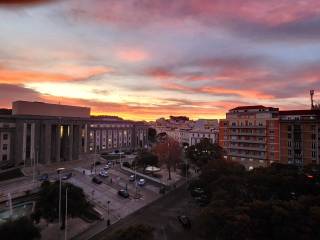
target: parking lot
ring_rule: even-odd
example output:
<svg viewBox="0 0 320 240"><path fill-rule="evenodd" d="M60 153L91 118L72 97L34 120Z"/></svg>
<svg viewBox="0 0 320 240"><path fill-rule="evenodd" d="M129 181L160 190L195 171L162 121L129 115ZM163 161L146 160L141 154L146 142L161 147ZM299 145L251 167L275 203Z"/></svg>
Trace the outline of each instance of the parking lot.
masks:
<svg viewBox="0 0 320 240"><path fill-rule="evenodd" d="M112 167L107 170L108 176L104 177L99 176L99 172L105 166L105 162L100 165L96 166L96 171L92 170L91 165L73 168L73 176L69 179L67 181L82 188L90 201L94 204L98 212L107 220L108 200L109 202L109 218L112 224L113 223L129 214L153 201L159 197L159 185L148 180L147 179L145 185L141 186L137 185L135 182L129 181L130 174L120 170L119 165L111 165ZM121 189L125 189L129 193L129 197L125 198L119 195L118 192ZM92 180L93 176L99 179L103 182L100 184L94 183Z"/></svg>

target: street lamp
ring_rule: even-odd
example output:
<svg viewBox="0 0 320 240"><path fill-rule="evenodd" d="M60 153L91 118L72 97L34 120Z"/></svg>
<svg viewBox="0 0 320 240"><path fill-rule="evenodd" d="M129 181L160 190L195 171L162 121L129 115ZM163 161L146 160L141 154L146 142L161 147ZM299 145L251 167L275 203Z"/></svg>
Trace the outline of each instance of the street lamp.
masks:
<svg viewBox="0 0 320 240"><path fill-rule="evenodd" d="M107 204L107 226L111 225L110 224L110 216L109 212L110 208L109 210L110 201L108 199Z"/></svg>
<svg viewBox="0 0 320 240"><path fill-rule="evenodd" d="M65 208L66 206L65 213L65 240L67 240L67 198L68 188L66 188L66 204Z"/></svg>
<svg viewBox="0 0 320 240"><path fill-rule="evenodd" d="M58 167L57 172L59 175L59 226L61 226L61 184L62 186L61 172L66 168L59 168Z"/></svg>

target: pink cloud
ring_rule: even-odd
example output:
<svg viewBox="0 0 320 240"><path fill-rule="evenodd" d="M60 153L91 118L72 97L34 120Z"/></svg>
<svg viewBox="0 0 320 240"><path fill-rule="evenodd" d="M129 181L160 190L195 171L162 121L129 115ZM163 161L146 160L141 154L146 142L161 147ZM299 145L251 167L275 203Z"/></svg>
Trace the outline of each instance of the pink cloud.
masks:
<svg viewBox="0 0 320 240"><path fill-rule="evenodd" d="M146 60L149 58L149 54L144 50L140 49L136 49L132 48L133 49L128 48L126 49L121 49L116 51L116 57L121 60L127 62L141 62Z"/></svg>

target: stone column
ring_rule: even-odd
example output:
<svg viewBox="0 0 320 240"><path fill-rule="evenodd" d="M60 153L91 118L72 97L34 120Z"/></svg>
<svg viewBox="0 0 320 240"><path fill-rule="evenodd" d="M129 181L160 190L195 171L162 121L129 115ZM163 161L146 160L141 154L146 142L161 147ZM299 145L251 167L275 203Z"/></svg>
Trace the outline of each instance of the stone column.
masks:
<svg viewBox="0 0 320 240"><path fill-rule="evenodd" d="M61 151L60 147L61 141L60 135L60 131L61 125L58 124L56 128L56 134L55 132L56 136L56 162L60 162L60 149Z"/></svg>
<svg viewBox="0 0 320 240"><path fill-rule="evenodd" d="M27 128L27 123L23 123L23 130L22 145L22 159L24 163L25 165L26 163L26 144Z"/></svg>
<svg viewBox="0 0 320 240"><path fill-rule="evenodd" d="M68 126L69 128L68 144L68 159L69 161L73 160L73 129L74 131L73 126L72 124Z"/></svg>
<svg viewBox="0 0 320 240"><path fill-rule="evenodd" d="M51 131L52 129L51 124L45 124L44 140L44 163L51 163Z"/></svg>

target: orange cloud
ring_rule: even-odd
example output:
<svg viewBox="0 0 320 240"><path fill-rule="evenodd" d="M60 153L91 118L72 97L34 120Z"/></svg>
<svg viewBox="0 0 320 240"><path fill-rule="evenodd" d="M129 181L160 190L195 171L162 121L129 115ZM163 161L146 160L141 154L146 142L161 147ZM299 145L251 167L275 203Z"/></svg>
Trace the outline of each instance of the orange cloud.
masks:
<svg viewBox="0 0 320 240"><path fill-rule="evenodd" d="M119 59L123 61L130 62L140 62L145 60L149 58L149 54L146 51L138 49L121 49L123 50L118 50L116 53L116 57Z"/></svg>
<svg viewBox="0 0 320 240"><path fill-rule="evenodd" d="M0 68L0 83L15 84L20 84L34 82L64 82L85 79L97 75L105 73L110 71L110 69L103 67L91 67L91 68L76 66L65 66L59 69L59 71L55 72L43 71L25 70L21 70L9 68ZM65 72L63 73L57 73L59 72Z"/></svg>
<svg viewBox="0 0 320 240"><path fill-rule="evenodd" d="M254 98L267 99L272 99L275 98L271 95L262 93L262 92L254 90L250 90L232 89L221 88L211 87L204 87L200 89L201 92L213 94L232 94L240 96L246 98Z"/></svg>

